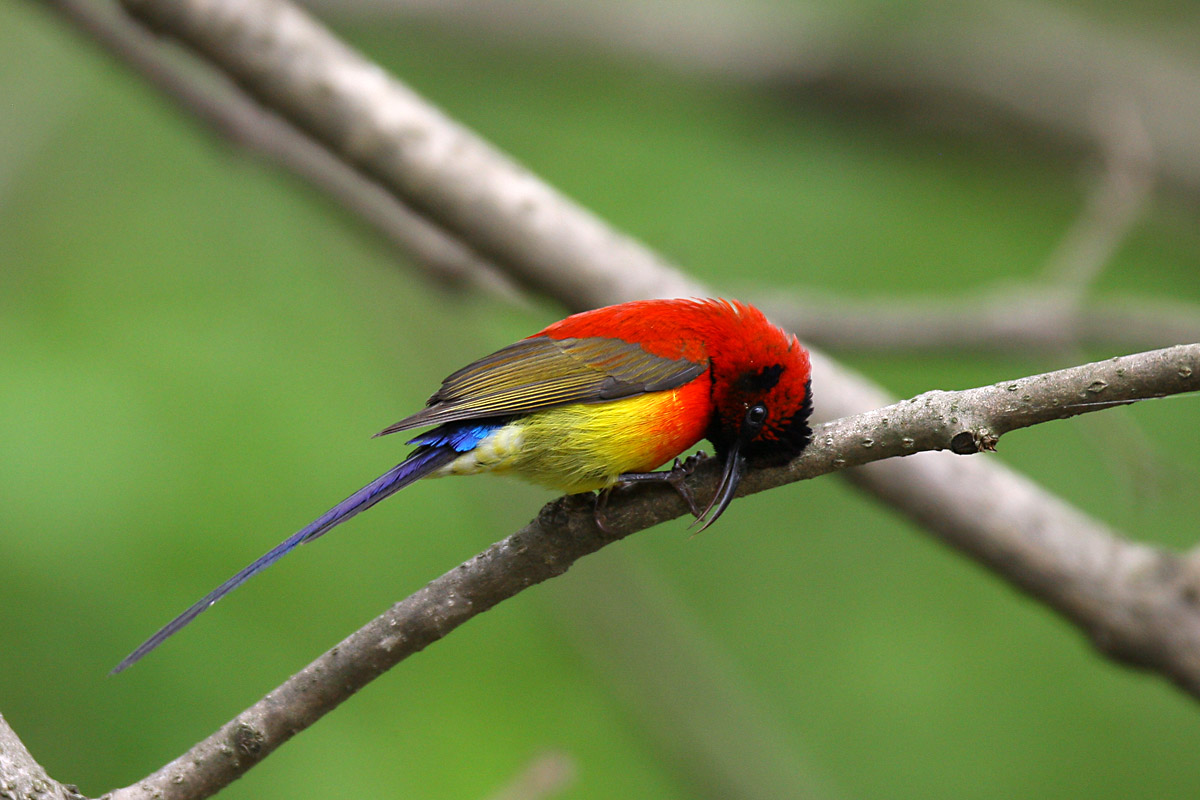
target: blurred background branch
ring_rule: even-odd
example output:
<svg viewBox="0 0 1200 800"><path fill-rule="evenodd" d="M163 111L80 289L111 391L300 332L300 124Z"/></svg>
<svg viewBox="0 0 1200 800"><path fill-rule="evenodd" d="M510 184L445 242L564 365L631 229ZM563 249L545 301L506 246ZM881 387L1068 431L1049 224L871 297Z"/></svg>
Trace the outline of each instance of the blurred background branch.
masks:
<svg viewBox="0 0 1200 800"><path fill-rule="evenodd" d="M1200 340L1200 308L1185 302L1130 297L1077 302L1077 294L1049 285L1038 289L1024 283L967 292L946 293L937 300L927 295L871 299L828 296L820 292L757 294L749 289L741 294L756 300L769 313L805 339L835 351L893 353L981 352L1008 353L1020 352L1071 353L1081 346L1123 349L1149 348Z"/></svg>
<svg viewBox="0 0 1200 800"><path fill-rule="evenodd" d="M1200 192L1200 144L1193 133L1200 127L1200 61L1161 33L1157 37L1114 28L1063 7L1013 0L990 0L984 3L935 2L894 6L839 4L702 1L698 2L593 2L589 0L302 0L325 18L369 20L375 24L433 20L494 41L559 48L583 47L619 56L653 60L682 72L823 96L838 103L859 102L866 108L903 113L910 121L965 126L984 136L994 126L1016 125L1081 152L1103 152L1108 132L1095 124L1096 111L1121 102L1142 118L1152 160L1138 166L1191 193Z"/></svg>
<svg viewBox="0 0 1200 800"><path fill-rule="evenodd" d="M487 800L549 800L564 793L576 779L576 765L569 755L559 752L547 752L535 756L510 782L495 793L488 796Z"/></svg>

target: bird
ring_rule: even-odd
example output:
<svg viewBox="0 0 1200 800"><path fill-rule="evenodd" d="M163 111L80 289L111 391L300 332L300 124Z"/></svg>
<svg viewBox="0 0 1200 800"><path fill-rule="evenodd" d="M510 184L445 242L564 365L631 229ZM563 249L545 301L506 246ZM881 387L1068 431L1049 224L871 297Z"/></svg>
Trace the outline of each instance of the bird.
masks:
<svg viewBox="0 0 1200 800"><path fill-rule="evenodd" d="M709 298L678 298L633 301L574 314L450 374L421 410L380 431L376 436L433 426L406 442L417 447L399 464L353 494L228 579L151 636L113 669L114 675L134 664L235 588L301 544L314 539L421 478L507 472L551 489L571 494L599 491L596 516L613 487L636 482L665 481L682 493L703 531L727 509L749 462L781 462L800 454L810 441L811 385L809 354L796 338L770 322L760 309L741 301ZM710 441L723 468L709 506L700 511L682 481L697 461L677 458L704 439ZM672 469L653 471L674 458Z"/></svg>

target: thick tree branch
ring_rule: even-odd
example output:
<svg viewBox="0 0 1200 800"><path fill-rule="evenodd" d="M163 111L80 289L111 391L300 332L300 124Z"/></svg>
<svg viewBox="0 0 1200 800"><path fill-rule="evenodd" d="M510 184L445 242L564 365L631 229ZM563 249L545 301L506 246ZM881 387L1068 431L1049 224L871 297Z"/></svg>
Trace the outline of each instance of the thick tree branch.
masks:
<svg viewBox="0 0 1200 800"><path fill-rule="evenodd" d="M596 525L591 496L568 496L550 503L526 527L440 577L361 628L185 754L138 783L111 793L112 800L191 800L212 795L387 670L450 633L461 624L531 586L564 573L578 559L626 536L688 513L684 501L667 486L638 484L617 492L606 507L606 531ZM961 392L931 392L901 403L818 426L809 450L786 466L749 471L737 494L753 493L854 466L925 451L991 449L1005 431L1101 409L1097 402L1124 402L1200 389L1200 343L1138 354ZM1109 652L1131 662L1161 670L1200 697L1200 571L1183 559L1121 540L1078 515L1078 527L1059 532L1053 513L1031 525L1003 514L1010 529L1003 541L994 542L993 561L1005 561L1011 577L1073 618L1083 618L1090 633ZM991 505L1007 513L1026 500L1044 510L1035 486L1029 492L993 497ZM708 461L690 480L696 489L710 490L716 484L718 465ZM1060 557L1049 571L1041 561L1047 554L1047 538Z"/></svg>

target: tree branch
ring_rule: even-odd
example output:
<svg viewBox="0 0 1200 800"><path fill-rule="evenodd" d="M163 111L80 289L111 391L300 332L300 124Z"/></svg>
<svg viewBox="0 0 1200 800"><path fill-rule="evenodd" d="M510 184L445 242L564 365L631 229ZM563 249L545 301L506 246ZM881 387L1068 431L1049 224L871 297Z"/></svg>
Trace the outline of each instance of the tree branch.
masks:
<svg viewBox="0 0 1200 800"><path fill-rule="evenodd" d="M529 525L437 579L361 628L179 758L132 786L111 793L111 800L190 800L211 796L388 669L442 638L468 620L533 585L563 574L575 561L629 535L688 513L685 502L668 486L637 484L615 492L606 509L606 531L596 526L591 495L567 496L547 504ZM1005 522L1006 534L992 543L989 558L1019 584L1084 626L1106 652L1129 663L1160 670L1200 698L1200 562L1125 542L1077 514L1075 527L1063 530L1055 514L1072 512L1065 505L1032 521L1015 513L1027 501L1043 513L1048 507L1030 482L1022 493L998 494L976 512ZM897 404L815 427L813 445L786 466L750 470L739 487L739 496L885 459L938 450L969 452L993 449L1002 433L1134 400L1200 390L1200 343L1138 354L966 391L930 392ZM709 492L716 486L719 466L709 460L688 480L693 489ZM927 513L922 521L956 532L954 509ZM1049 570L1044 559L1051 549L1057 557ZM954 469L981 461L956 461ZM987 469L977 479L988 481Z"/></svg>

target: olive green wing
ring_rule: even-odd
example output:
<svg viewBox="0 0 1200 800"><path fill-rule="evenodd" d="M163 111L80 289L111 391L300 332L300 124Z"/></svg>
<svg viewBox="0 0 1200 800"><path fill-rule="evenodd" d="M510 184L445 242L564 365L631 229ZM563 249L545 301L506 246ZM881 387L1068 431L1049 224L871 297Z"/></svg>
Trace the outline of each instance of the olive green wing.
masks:
<svg viewBox="0 0 1200 800"><path fill-rule="evenodd" d="M653 355L635 344L620 339L601 337L555 339L540 335L514 343L451 374L429 400L426 408L384 429L378 436L412 428L465 420L521 414L563 404L604 402L645 393L671 389L688 383L708 369L708 364Z"/></svg>

